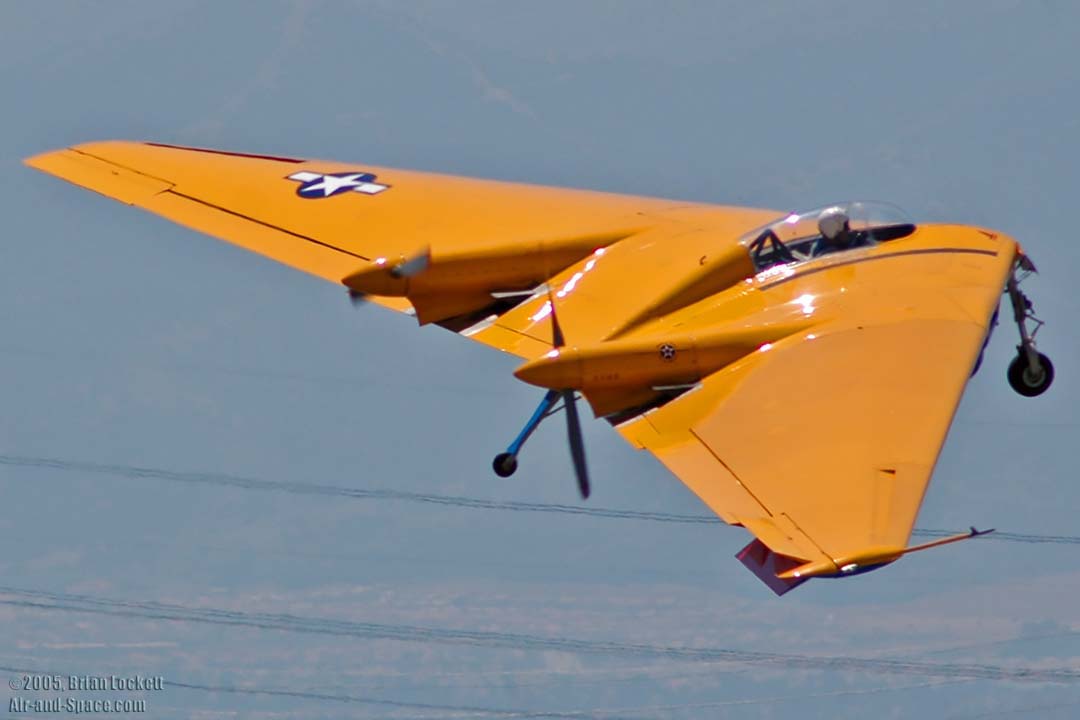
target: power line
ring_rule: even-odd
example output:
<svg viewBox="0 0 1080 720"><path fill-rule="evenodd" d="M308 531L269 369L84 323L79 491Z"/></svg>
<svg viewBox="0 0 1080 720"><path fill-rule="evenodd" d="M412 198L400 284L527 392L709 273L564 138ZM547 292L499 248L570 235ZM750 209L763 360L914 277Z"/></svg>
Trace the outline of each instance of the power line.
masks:
<svg viewBox="0 0 1080 720"><path fill-rule="evenodd" d="M188 472L114 464L101 464L53 458L9 455L0 455L0 465L29 468L104 474L135 479L149 479L197 485L217 486L267 492L281 492L301 495L342 497L363 500L387 500L487 510L575 515L608 519L638 520L679 524L708 525L724 525L723 521L714 515L696 515L589 507L559 504L488 500L479 498L422 493L385 489L358 488L249 478L218 473ZM999 531L979 538L987 540L1019 543L1080 545L1080 536L1031 534ZM912 534L916 537L936 538L956 534L962 530L916 528Z"/></svg>
<svg viewBox="0 0 1080 720"><path fill-rule="evenodd" d="M478 714L488 717L525 718L602 718L609 720L620 717L639 717L638 712L667 712L735 706L743 706L806 701L812 699L867 695L922 689L930 689L971 682L969 678L956 679L928 681L907 685L835 690L793 695L728 699L719 701L616 708L598 708L555 711L516 709L424 703L289 688L230 685L213 685L172 680L163 680L165 687L191 691L291 698L352 704L370 705L402 709L415 709ZM4 666L0 666L0 672L36 675L55 675L54 671Z"/></svg>
<svg viewBox="0 0 1080 720"><path fill-rule="evenodd" d="M350 637L508 649L561 651L573 653L699 661L723 661L784 669L806 669L1024 682L1074 683L1080 681L1080 669L1061 667L1013 667L960 663L932 663L897 659L844 656L824 656L750 651L718 647L688 647L540 636L530 634L375 623L280 614L194 607L149 601L125 600L0 586L0 593L11 597L0 600L0 604L22 608L187 622Z"/></svg>
<svg viewBox="0 0 1080 720"><path fill-rule="evenodd" d="M367 489L248 478L224 474L180 472L123 465L111 465L72 461L62 459L0 455L0 465L104 474L137 479L152 479L190 484L231 487L252 490L341 497L370 500L390 500L462 507L476 509L544 513L557 513L608 518L648 520L662 522L701 524L723 524L716 516L691 515L586 507L569 505L487 500L462 496L452 496L383 489Z"/></svg>

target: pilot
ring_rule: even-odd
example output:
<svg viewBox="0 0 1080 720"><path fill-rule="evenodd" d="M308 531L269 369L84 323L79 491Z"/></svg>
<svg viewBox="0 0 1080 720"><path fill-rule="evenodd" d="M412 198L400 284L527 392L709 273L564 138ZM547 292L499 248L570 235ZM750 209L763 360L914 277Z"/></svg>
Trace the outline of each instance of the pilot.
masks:
<svg viewBox="0 0 1080 720"><path fill-rule="evenodd" d="M818 226L821 236L815 245L812 255L817 256L848 249L854 247L856 239L855 234L850 227L850 220L847 214L839 207L832 207L823 211L819 217Z"/></svg>

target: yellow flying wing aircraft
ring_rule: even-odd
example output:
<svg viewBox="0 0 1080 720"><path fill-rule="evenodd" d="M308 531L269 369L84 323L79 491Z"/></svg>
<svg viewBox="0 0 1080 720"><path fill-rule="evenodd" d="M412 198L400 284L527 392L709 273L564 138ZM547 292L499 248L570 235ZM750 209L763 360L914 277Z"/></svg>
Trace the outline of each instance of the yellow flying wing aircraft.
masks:
<svg viewBox="0 0 1080 720"><path fill-rule="evenodd" d="M803 214L729 207L478 180L377 167L133 142L102 142L46 153L26 160L30 166L347 287L351 296L407 313L526 360L515 375L548 391L534 414L493 467L503 477L514 472L522 445L541 421L561 407L565 412L572 458L583 497L590 492L576 402L579 393L635 447L649 449L727 523L743 526L756 537L737 557L779 595L811 577L844 577L880 567L914 550L971 537L976 531L909 548L911 530L955 409L993 328L1002 291L1009 295L1021 340L1007 378L1026 397L1042 393L1052 382L1054 368L1033 342L1040 323L1017 283L1035 268L1013 239L988 229L953 225L915 225L890 206L848 202Z"/></svg>

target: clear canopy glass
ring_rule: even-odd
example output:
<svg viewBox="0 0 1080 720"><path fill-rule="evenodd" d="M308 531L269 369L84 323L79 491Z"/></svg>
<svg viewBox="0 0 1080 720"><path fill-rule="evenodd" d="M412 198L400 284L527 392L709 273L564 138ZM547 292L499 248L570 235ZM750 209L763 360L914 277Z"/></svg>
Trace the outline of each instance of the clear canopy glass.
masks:
<svg viewBox="0 0 1080 720"><path fill-rule="evenodd" d="M908 236L916 230L915 226L902 210L890 204L873 202L843 202L803 212L789 213L766 225L747 233L740 240L750 254L758 271L777 265L806 261L829 252L846 251ZM845 221L843 243L830 242L823 234L819 222L827 216L838 217Z"/></svg>

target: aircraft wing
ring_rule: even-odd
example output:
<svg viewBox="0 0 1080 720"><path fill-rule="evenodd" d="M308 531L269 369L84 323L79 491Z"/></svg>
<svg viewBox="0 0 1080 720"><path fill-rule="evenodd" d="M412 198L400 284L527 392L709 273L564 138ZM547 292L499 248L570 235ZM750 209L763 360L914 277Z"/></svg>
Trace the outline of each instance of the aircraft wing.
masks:
<svg viewBox="0 0 1080 720"><path fill-rule="evenodd" d="M861 572L894 560L904 553L922 500L960 398L994 322L1002 289L1015 256L1014 244L1002 242L996 250L941 248L901 252L864 263L856 261L758 288L763 296L782 292L778 302L805 298L814 286L847 289L845 302L823 323L766 346L705 379L697 390L618 428L631 443L650 450L726 522L745 526L757 538L738 557L780 595L809 577Z"/></svg>
<svg viewBox="0 0 1080 720"><path fill-rule="evenodd" d="M611 397L584 392L594 408L632 409L613 423L632 444L651 451L725 521L743 526L757 538L739 557L778 593L810 577L859 572L894 560L904 553L928 481L969 375L987 336L1003 286L1016 256L1015 242L975 228L926 227L894 251L891 245L799 265L790 277L755 271L746 250L734 240L776 212L450 177L395 169L129 142L105 142L72 147L26 160L33 167L371 296L372 301L440 324L503 351L535 360L552 350L549 286L558 300L560 324L570 344L614 347L607 341L638 343L656 363L655 338L668 331L701 338L725 326L743 338L754 337L755 328L796 327L705 378L694 389L657 404L658 387L645 387L639 397L620 389ZM517 283L513 300L497 298L484 273ZM408 267L430 261L431 267L410 280ZM369 287L406 288L400 296L355 287Z"/></svg>
<svg viewBox="0 0 1080 720"><path fill-rule="evenodd" d="M531 285L543 282L581 256L630 236L690 218L695 225L721 225L729 234L758 224L775 213L595 192L472 179L355 164L226 152L149 143L116 141L84 144L28 158L27 165L336 283L387 258L406 258L427 247L434 254L467 259L504 251L511 262L539 248L566 248L550 268L535 259ZM469 337L526 358L546 351L549 346L519 333L519 327L499 327ZM376 295L369 300L399 311L414 311L408 298ZM462 303L462 314L478 303L473 294L448 301Z"/></svg>

